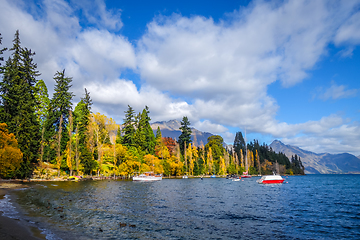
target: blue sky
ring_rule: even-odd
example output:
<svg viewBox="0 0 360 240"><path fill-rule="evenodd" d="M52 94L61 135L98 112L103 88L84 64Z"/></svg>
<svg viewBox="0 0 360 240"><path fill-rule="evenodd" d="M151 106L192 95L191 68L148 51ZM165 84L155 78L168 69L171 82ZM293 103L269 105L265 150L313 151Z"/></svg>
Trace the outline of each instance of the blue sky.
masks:
<svg viewBox="0 0 360 240"><path fill-rule="evenodd" d="M35 60L51 95L54 83L53 78L56 71L66 69L66 75L73 78L74 106L84 93L84 88L88 89L93 100L93 111L102 113L121 123L128 105L132 106L136 111L141 111L145 105L149 106L153 121L181 120L186 115L196 129L221 135L227 143L233 143L235 132L247 130L248 140L255 139L269 144L275 139L318 153L325 152L336 153L347 152L360 156L360 109L359 105L360 91L360 1L159 1L47 0L0 0L0 30L5 48L10 46L16 29L20 30L22 44L36 52Z"/></svg>

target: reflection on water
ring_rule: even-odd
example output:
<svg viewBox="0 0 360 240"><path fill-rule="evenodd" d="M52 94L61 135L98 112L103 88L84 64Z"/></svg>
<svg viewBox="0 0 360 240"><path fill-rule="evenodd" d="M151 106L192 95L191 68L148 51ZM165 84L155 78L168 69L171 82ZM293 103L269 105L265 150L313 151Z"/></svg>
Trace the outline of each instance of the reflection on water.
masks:
<svg viewBox="0 0 360 240"><path fill-rule="evenodd" d="M232 239L244 238L255 239L299 239L360 238L359 227L360 218L359 191L360 176L337 175L336 179L333 175L322 176L306 176L290 177L285 180L289 183L278 185L258 185L255 178L237 182L225 179L166 179L162 181L149 183L126 181L102 181L64 182L33 184L31 188L16 192L18 202L31 218L35 219L63 239L75 238L82 239Z"/></svg>

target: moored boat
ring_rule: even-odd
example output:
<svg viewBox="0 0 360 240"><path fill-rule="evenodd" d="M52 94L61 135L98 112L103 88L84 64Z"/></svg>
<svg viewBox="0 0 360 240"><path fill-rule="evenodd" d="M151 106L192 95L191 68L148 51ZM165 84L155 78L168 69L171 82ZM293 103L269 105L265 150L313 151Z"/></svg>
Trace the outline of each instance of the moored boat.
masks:
<svg viewBox="0 0 360 240"><path fill-rule="evenodd" d="M251 178L252 176L248 174L248 171L244 172L243 171L243 175L241 175L241 178Z"/></svg>
<svg viewBox="0 0 360 240"><path fill-rule="evenodd" d="M160 174L155 174L152 172L146 172L141 174L137 176L135 176L133 177L133 181L158 181L162 180L162 175Z"/></svg>
<svg viewBox="0 0 360 240"><path fill-rule="evenodd" d="M279 184L284 182L284 179L279 175L275 175L276 174L272 175L268 175L262 176L262 178L256 181L260 184Z"/></svg>
<svg viewBox="0 0 360 240"><path fill-rule="evenodd" d="M68 181L78 181L83 177L81 176L70 176L68 179Z"/></svg>

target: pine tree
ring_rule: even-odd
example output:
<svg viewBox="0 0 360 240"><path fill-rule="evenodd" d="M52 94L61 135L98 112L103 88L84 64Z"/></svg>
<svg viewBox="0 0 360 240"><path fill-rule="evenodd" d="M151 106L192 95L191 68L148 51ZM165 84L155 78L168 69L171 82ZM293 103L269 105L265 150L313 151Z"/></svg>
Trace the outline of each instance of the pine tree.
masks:
<svg viewBox="0 0 360 240"><path fill-rule="evenodd" d="M155 138L156 142L160 141L162 137L162 134L159 125L156 132L156 137Z"/></svg>
<svg viewBox="0 0 360 240"><path fill-rule="evenodd" d="M82 164L86 173L90 173L96 164L93 160L92 155L91 157L91 152L88 147L88 141L86 133L88 129L89 121L91 110L92 101L90 97L90 91L89 93L85 87L85 95L77 105L74 112L74 120L75 118L74 124L78 127L76 128L77 134L78 148L79 154L78 152L77 169L80 161Z"/></svg>
<svg viewBox="0 0 360 240"><path fill-rule="evenodd" d="M123 141L123 145L130 147L135 146L135 128L134 126L135 122L134 115L134 111L132 107L128 105L128 110L126 111L125 112L124 127L123 131L124 131Z"/></svg>
<svg viewBox="0 0 360 240"><path fill-rule="evenodd" d="M241 154L240 156L241 149L244 154L245 150L245 141L241 132L237 132L235 136L234 142L233 147L234 145L234 150L238 157L238 159L241 159Z"/></svg>
<svg viewBox="0 0 360 240"><path fill-rule="evenodd" d="M37 65L33 61L32 56L36 54L26 48L24 49L20 46L21 42L20 43L19 31L16 31L14 40L13 41L13 47L9 50L12 51L11 57L7 61L3 69L3 78L0 84L1 105L0 116L0 122L5 122L8 126L9 132L14 133L20 148L23 154L23 159L21 167L17 173L18 177L28 177L31 172L31 164L37 162L38 158L38 152L40 144L40 127L35 114L36 104L34 87L37 81L36 77L40 75L36 69Z"/></svg>
<svg viewBox="0 0 360 240"><path fill-rule="evenodd" d="M191 134L192 132L190 127L190 123L187 117L188 116L184 116L181 122L181 127L179 128L182 132L180 136L178 141L180 146L181 153L185 155L184 150L186 148L186 144L188 144L192 142L191 139Z"/></svg>
<svg viewBox="0 0 360 240"><path fill-rule="evenodd" d="M45 141L44 136L45 138L45 121L47 120L48 116L48 112L50 101L48 94L48 91L45 82L42 80L40 80L36 83L35 88L35 98L37 102L37 105L35 113L37 117L37 119L40 125L41 136L40 147L40 162L43 162L44 149Z"/></svg>
<svg viewBox="0 0 360 240"><path fill-rule="evenodd" d="M146 134L145 130L146 124L147 119L145 114L145 110L144 108L143 112L138 114L136 124L137 122L136 130L134 136L134 138L135 144L139 152L145 151L146 139Z"/></svg>
<svg viewBox="0 0 360 240"><path fill-rule="evenodd" d="M145 108L143 112L143 117L145 120L145 124L144 128L145 134L145 149L146 153L153 154L155 153L155 147L156 143L155 136L150 124L151 119L149 116L149 110L148 106L145 106Z"/></svg>
<svg viewBox="0 0 360 240"><path fill-rule="evenodd" d="M54 76L55 83L54 92L53 96L50 102L49 111L49 116L46 125L45 138L49 143L56 134L60 128L60 119L62 116L62 124L61 129L66 130L68 127L69 113L72 109L72 103L73 93L69 91L71 87L72 77L65 77L65 69L61 72L57 72ZM62 131L61 141L60 146L60 154L62 155L66 147L69 140L69 136L66 131Z"/></svg>

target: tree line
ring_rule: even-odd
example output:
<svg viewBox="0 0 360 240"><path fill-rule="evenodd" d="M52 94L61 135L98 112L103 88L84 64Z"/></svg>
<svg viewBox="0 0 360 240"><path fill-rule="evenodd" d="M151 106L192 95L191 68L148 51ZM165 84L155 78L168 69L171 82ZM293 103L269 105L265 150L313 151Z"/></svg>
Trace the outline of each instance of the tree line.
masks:
<svg viewBox="0 0 360 240"><path fill-rule="evenodd" d="M245 142L240 131L236 135L233 149L225 149L222 137L217 135L209 137L206 145L196 146L192 144L190 122L185 115L181 122L181 134L177 140L170 138L162 137L160 128L154 133L150 125L150 111L147 106L137 114L131 106L126 109L123 124L118 124L112 119L100 113L91 112L92 101L89 93L86 88L78 104L74 108L72 102L75 96L71 91L72 78L67 76L65 70L57 71L54 75L54 92L52 98L49 98L47 86L43 80L38 78L40 74L33 59L35 53L30 49L21 47L19 31L16 31L9 57L0 68L0 178L29 178L35 173L43 176L80 175L130 176L143 172L151 171L169 176L216 174L221 175L242 173L248 169L251 174L266 174L272 171L275 161L280 164L282 173L295 174L303 174L304 169L300 160L297 156L290 161L284 154L274 152L265 145L260 146L257 141L251 142L245 147ZM0 51L0 65L3 60L2 53L8 49L3 47ZM50 167L58 171L51 173L47 172ZM0 33L0 46L2 39Z"/></svg>

